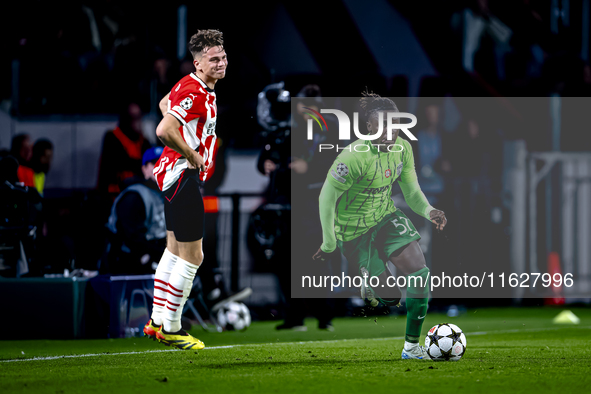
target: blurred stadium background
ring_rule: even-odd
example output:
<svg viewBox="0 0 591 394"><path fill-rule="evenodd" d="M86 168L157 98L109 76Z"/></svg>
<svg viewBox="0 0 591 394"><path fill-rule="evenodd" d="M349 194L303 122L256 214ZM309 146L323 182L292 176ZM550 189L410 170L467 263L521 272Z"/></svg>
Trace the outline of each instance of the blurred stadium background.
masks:
<svg viewBox="0 0 591 394"><path fill-rule="evenodd" d="M38 289L24 300L32 309L11 311L27 321L44 317L42 293L48 291L71 309L68 319L80 322L89 306L84 283L98 271L107 236L105 227L114 195L100 185L101 154L106 133L131 116L150 145L158 144L154 129L162 117L157 103L183 75L193 71L186 40L198 29L213 28L223 31L230 65L227 77L216 86L219 114L217 132L223 144L219 178L206 192L213 200L209 221L217 222L215 249L220 272L228 292L251 286L253 293L244 301L257 319L265 320L282 316L283 301L275 274L257 266L246 244L250 215L261 203L270 178L257 171L257 162L267 134L257 120L258 95L269 84L281 82L293 97L306 85L316 84L324 97L354 97L367 88L384 96L400 98L401 106L414 113L433 105L442 108L457 97L489 97L501 111L536 127L503 127L471 107L458 107L456 126L436 131L468 155L443 145L436 166L417 163L417 170L428 178L431 171L439 172L442 183L434 182L428 196L449 214L448 240L432 235L423 247L431 260L439 254L460 261L489 258L491 266L506 266L517 272L572 272L583 287L591 281L591 148L586 137L591 91L589 0L420 2L328 0L319 9L317 1L243 2L204 11L203 5L174 1L161 8L135 1L29 2L2 5L11 20L1 25L3 58L0 62L0 148L10 150L14 136L28 134L32 142L45 138L53 144L53 159L46 176L42 199L42 218L33 241L27 233L15 238L11 226L2 227L1 294L27 287ZM503 293L498 300L434 300L434 306L444 309L452 303L466 306L590 302L563 294L551 299L528 299L522 292ZM514 102L513 97L539 97L535 112L528 112ZM83 337L88 334L76 325L47 336ZM346 303L337 307L338 315L353 314L354 304ZM132 304L137 304L131 293L124 296ZM131 326L132 316L122 318Z"/></svg>

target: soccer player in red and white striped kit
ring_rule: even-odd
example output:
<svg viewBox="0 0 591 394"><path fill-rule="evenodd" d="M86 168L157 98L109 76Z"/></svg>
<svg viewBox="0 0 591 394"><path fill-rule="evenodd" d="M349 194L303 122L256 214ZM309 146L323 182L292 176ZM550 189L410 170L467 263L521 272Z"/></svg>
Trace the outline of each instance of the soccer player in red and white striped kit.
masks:
<svg viewBox="0 0 591 394"><path fill-rule="evenodd" d="M223 45L223 34L216 30L199 30L191 39L188 47L193 57L195 72L183 77L159 104L164 116L155 133L166 146L154 169L157 182L165 197L165 213L167 233L167 247L161 259L155 274L153 313L150 320L144 327L144 334L167 345L187 350L204 349L204 344L181 329L181 316L184 304L190 292L197 271L203 260L202 242L203 234L204 207L199 185L212 175L216 150L216 136L215 129L217 117L216 96L214 88L217 81L225 77L228 61Z"/></svg>

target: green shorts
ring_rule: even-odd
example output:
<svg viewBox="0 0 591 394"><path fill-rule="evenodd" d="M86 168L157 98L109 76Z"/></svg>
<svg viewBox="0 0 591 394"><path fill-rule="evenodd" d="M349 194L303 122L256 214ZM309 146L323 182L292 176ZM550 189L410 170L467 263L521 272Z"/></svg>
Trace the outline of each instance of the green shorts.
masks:
<svg viewBox="0 0 591 394"><path fill-rule="evenodd" d="M359 264L359 268L363 267L367 268L371 277L379 275L385 271L387 258L397 250L413 241L420 239L420 236L412 223L399 208L396 211L384 217L379 223L364 234L350 241L337 241L337 245L348 261Z"/></svg>

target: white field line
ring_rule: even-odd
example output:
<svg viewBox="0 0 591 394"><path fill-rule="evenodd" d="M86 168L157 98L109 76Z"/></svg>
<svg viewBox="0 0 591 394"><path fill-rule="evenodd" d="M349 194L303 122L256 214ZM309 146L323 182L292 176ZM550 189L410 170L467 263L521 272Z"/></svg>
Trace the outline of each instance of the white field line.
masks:
<svg viewBox="0 0 591 394"><path fill-rule="evenodd" d="M365 340L380 341L399 340L404 339L404 335L400 337L366 338L310 341L288 342L280 342L253 344L240 344L220 346L213 346L207 347L202 350L212 350L233 348L246 347L257 347L279 345L299 345L312 344L335 343L355 341ZM69 355L13 359L7 360L0 360L1 363L21 362L32 361L45 361L61 359L92 357L126 355L132 355L156 353L171 352L181 352L184 350L174 349L162 349L160 350L154 350L138 351L111 353L110 352L102 353ZM534 328L516 329L489 331L482 331L466 333L466 337L480 335L509 333L524 332L530 332L554 330L565 328L572 328L591 329L591 326L579 327L563 327Z"/></svg>

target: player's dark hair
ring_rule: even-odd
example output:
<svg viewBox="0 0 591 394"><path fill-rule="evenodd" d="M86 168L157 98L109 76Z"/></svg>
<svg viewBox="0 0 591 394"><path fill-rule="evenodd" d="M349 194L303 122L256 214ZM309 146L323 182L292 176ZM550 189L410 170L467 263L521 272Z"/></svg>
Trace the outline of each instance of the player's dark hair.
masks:
<svg viewBox="0 0 591 394"><path fill-rule="evenodd" d="M399 112L399 111L396 105L391 99L382 97L372 92L364 91L366 92L362 92L363 97L360 100L360 105L364 112L364 117L368 120L375 114L381 111L388 111Z"/></svg>
<svg viewBox="0 0 591 394"><path fill-rule="evenodd" d="M204 51L208 50L210 48L217 46L223 47L223 33L217 30L209 29L207 30L198 30L198 32L192 36L188 45L188 48L194 58L195 58Z"/></svg>

